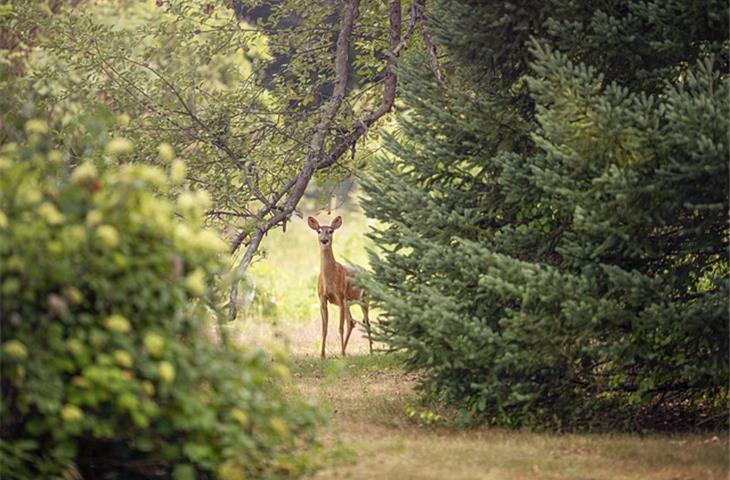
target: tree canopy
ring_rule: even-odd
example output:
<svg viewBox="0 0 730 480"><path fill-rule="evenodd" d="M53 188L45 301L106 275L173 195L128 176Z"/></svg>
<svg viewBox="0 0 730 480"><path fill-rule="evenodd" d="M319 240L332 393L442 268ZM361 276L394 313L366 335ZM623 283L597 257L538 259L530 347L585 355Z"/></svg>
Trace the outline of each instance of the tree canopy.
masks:
<svg viewBox="0 0 730 480"><path fill-rule="evenodd" d="M343 178L359 165L357 144L394 105L396 83L395 60L407 46L416 26L423 18L424 2L360 2L356 0L319 4L297 0L276 1L204 2L185 0L169 0L154 2L114 2L50 9L43 3L14 2L4 20L19 44L33 46L28 78L43 95L38 107L51 111L61 103L73 103L84 109L104 107L128 120L118 133L139 145L127 161L156 163L156 144L169 143L188 164L187 182L209 192L214 204L208 212L210 220L225 228L234 253L240 251L239 276L246 270L267 230L285 225L312 179Z"/></svg>

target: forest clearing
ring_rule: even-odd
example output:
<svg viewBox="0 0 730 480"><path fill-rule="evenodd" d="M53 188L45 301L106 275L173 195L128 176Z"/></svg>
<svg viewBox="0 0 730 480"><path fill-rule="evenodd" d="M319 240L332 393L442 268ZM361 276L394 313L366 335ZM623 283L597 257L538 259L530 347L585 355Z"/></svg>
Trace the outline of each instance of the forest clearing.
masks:
<svg viewBox="0 0 730 480"><path fill-rule="evenodd" d="M5 480L225 480L354 479L717 480L730 475L730 101L730 21L727 2L667 0L320 0L4 0L0 2L0 479Z"/></svg>
<svg viewBox="0 0 730 480"><path fill-rule="evenodd" d="M277 232L265 241L266 257L252 267L252 275L264 296L257 305L268 312L269 321L253 316L241 325L232 325L231 330L242 343L265 344L275 350L286 349L290 358L291 377L287 381L292 392L324 408L327 413L318 454L319 470L312 477L319 480L383 478L449 480L688 480L692 479L725 480L730 467L728 437L721 432L620 434L616 433L565 434L541 433L485 427L461 428L453 424L453 414L434 404L423 404L416 390L418 374L405 372L400 355L381 351L369 356L367 336L361 323L354 332L346 358L339 356L336 322L330 328L327 360L318 358L321 339L314 279L318 261L314 236L302 222L295 222L287 233ZM366 220L359 209L348 209L345 224L336 244L346 257L358 263L367 261L362 255ZM276 274L285 270L291 273L283 279ZM265 305L274 299L277 306Z"/></svg>

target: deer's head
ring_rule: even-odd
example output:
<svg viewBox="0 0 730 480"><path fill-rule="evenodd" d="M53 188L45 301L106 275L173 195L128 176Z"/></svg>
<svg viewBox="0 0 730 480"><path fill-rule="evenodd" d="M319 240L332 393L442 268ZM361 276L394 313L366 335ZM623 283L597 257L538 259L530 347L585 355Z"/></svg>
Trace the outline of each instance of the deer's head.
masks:
<svg viewBox="0 0 730 480"><path fill-rule="evenodd" d="M337 230L342 224L342 217L338 216L333 220L331 225L320 225L318 221L309 215L307 221L310 228L317 231L320 247L323 249L330 247L332 243L332 238L335 230Z"/></svg>

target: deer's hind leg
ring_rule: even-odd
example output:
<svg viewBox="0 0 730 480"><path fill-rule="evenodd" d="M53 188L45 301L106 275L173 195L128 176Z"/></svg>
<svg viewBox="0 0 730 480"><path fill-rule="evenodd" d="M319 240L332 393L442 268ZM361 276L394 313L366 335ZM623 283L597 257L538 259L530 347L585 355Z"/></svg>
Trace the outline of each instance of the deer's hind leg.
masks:
<svg viewBox="0 0 730 480"><path fill-rule="evenodd" d="M373 344L371 330L371 325L369 319L369 307L366 301L363 300L360 304L361 309L363 313L363 322L365 326L368 338L369 344L369 353L372 354L373 352Z"/></svg>
<svg viewBox="0 0 730 480"><path fill-rule="evenodd" d="M350 305L346 302L345 307L347 326L347 332L345 338L344 345L344 349L346 349L352 332L355 326L355 323L352 317L350 309Z"/></svg>
<svg viewBox="0 0 730 480"><path fill-rule="evenodd" d="M339 331L341 343L341 350L343 358L346 354L345 352L346 346L344 335L344 330L345 318L347 314L347 305L345 300L342 300L340 304L340 312Z"/></svg>

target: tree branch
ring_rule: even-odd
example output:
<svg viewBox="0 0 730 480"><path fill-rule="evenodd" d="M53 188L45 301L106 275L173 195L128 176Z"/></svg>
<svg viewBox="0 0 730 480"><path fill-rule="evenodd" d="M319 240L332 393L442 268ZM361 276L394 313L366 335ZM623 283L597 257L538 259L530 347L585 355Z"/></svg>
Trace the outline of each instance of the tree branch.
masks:
<svg viewBox="0 0 730 480"><path fill-rule="evenodd" d="M438 82L443 85L444 81L443 76L438 61L436 48L434 44L431 36L428 31L425 14L422 12L425 8L425 0L418 0L416 3L418 4L421 10L420 21L421 22L422 34L426 48L429 54L431 67Z"/></svg>
<svg viewBox="0 0 730 480"><path fill-rule="evenodd" d="M359 12L359 0L349 0L343 17L342 26L336 43L335 62L335 84L333 94L323 112L312 138L304 167L300 173L296 176L286 201L279 211L274 215L263 225L256 228L249 241L243 259L236 268L236 273L231 291L229 305L229 315L231 319L235 319L237 315L237 300L238 290L237 279L243 276L249 265L265 233L272 228L289 217L305 192L310 180L317 168L328 132L344 99L348 80L350 63L349 58L350 45L354 24ZM245 235L239 234L236 242L240 245Z"/></svg>
<svg viewBox="0 0 730 480"><path fill-rule="evenodd" d="M386 66L383 97L381 102L377 109L364 117L358 120L352 131L343 138L317 165L318 170L328 167L334 163L354 145L368 130L375 122L391 110L394 104L396 91L397 79L395 72L396 61L403 47L407 44L408 38L412 33L419 16L414 5L411 10L411 22L405 34L401 40L401 4L399 0L393 0L391 4L389 19L390 23L389 34L389 40L390 54Z"/></svg>

